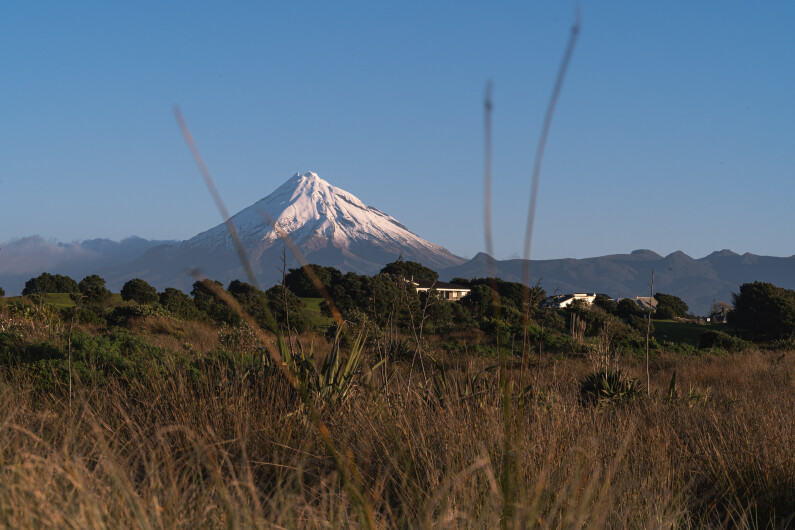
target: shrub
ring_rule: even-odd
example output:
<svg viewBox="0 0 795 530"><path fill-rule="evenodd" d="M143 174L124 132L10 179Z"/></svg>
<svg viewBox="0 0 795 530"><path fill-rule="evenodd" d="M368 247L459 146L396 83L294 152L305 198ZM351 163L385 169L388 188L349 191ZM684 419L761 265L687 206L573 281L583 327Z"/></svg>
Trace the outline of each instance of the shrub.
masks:
<svg viewBox="0 0 795 530"><path fill-rule="evenodd" d="M234 327L239 326L242 322L242 318L239 313L226 304L220 297L216 295L216 290L223 290L223 286L220 282L204 279L193 284L193 288L191 292L194 298L194 303L197 308L218 324L224 324Z"/></svg>
<svg viewBox="0 0 795 530"><path fill-rule="evenodd" d="M11 331L0 332L0 362L7 364L24 349L24 344L22 339L18 334Z"/></svg>
<svg viewBox="0 0 795 530"><path fill-rule="evenodd" d="M159 294L159 304L173 315L184 320L197 320L201 318L202 314L188 295L177 289L169 287Z"/></svg>
<svg viewBox="0 0 795 530"><path fill-rule="evenodd" d="M59 274L53 275L45 272L37 277L29 279L26 283L22 293L24 296L36 294L51 293L75 293L80 292L77 282L69 276L63 276Z"/></svg>
<svg viewBox="0 0 795 530"><path fill-rule="evenodd" d="M98 275L94 274L83 278L78 285L80 293L85 297L88 304L100 306L106 305L111 300L111 292L107 289L105 280Z"/></svg>
<svg viewBox="0 0 795 530"><path fill-rule="evenodd" d="M700 333L698 347L699 349L720 348L730 352L734 352L741 351L753 346L752 344L738 337L733 336L721 331L713 330L708 330Z"/></svg>
<svg viewBox="0 0 795 530"><path fill-rule="evenodd" d="M734 309L728 313L729 323L737 329L743 337L756 341L770 341L795 335L795 291L778 287L770 283L755 282L741 285L740 292L733 294Z"/></svg>
<svg viewBox="0 0 795 530"><path fill-rule="evenodd" d="M580 382L580 399L583 404L598 405L627 403L643 396L643 385L636 379L625 375L619 370L606 370L592 373Z"/></svg>
<svg viewBox="0 0 795 530"><path fill-rule="evenodd" d="M152 286L144 280L139 278L135 278L125 283L121 290L121 298L126 301L131 300L135 301L139 304L144 305L152 304L158 301L158 294L156 288Z"/></svg>
<svg viewBox="0 0 795 530"><path fill-rule="evenodd" d="M153 316L169 316L170 312L158 304L151 305L118 306L114 309L107 318L108 324L114 326L127 326L132 319Z"/></svg>
<svg viewBox="0 0 795 530"><path fill-rule="evenodd" d="M642 316L634 315L627 318L627 323L633 328L641 332L645 335L648 328L650 334L654 334L655 330L653 322L649 328L647 316Z"/></svg>
<svg viewBox="0 0 795 530"><path fill-rule="evenodd" d="M655 317L659 319L672 319L676 317L684 317L687 313L689 309L688 305L680 298L673 295L662 293L657 293L653 296L658 302L655 313Z"/></svg>

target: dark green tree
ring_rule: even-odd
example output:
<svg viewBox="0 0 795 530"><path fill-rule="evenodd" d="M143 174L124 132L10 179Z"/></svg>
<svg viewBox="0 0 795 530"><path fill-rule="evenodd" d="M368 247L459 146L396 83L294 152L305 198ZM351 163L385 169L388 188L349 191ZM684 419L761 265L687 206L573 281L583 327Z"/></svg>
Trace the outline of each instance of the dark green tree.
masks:
<svg viewBox="0 0 795 530"><path fill-rule="evenodd" d="M688 305L680 298L673 295L662 293L655 293L654 298L658 301L654 317L658 319L672 319L676 317L684 317L687 313L689 309Z"/></svg>
<svg viewBox="0 0 795 530"><path fill-rule="evenodd" d="M1 286L0 289L0 298L1 298L5 296L5 292L3 288Z"/></svg>
<svg viewBox="0 0 795 530"><path fill-rule="evenodd" d="M199 311L203 313L218 324L224 324L235 327L242 325L242 317L217 294L218 290L223 291L223 286L220 282L204 279L194 283L191 293L194 303Z"/></svg>
<svg viewBox="0 0 795 530"><path fill-rule="evenodd" d="M460 300L460 304L467 309L472 317L476 319L481 319L487 316L491 316L495 315L495 304L499 305L501 301L498 294L495 300L493 291L487 284L479 284L471 287L470 292Z"/></svg>
<svg viewBox="0 0 795 530"><path fill-rule="evenodd" d="M65 276L58 274L53 275L45 272L37 277L29 279L26 283L22 293L24 296L36 294L55 293L76 293L80 292L77 282L69 276Z"/></svg>
<svg viewBox="0 0 795 530"><path fill-rule="evenodd" d="M306 270L303 268L291 269L285 278L285 285L295 294L300 297L311 297L315 298L322 297L315 284ZM331 286L333 278L342 276L341 272L331 267L325 267L314 264L307 265L327 291Z"/></svg>
<svg viewBox="0 0 795 530"><path fill-rule="evenodd" d="M144 280L139 278L135 278L125 283L121 290L121 296L123 300L127 301L131 300L136 302L141 305L149 305L158 302L159 298L156 288L152 286Z"/></svg>
<svg viewBox="0 0 795 530"><path fill-rule="evenodd" d="M409 261L404 261L400 259L396 261L388 264L379 272L383 274L389 274L407 279L438 280L439 274L417 262Z"/></svg>
<svg viewBox="0 0 795 530"><path fill-rule="evenodd" d="M78 284L79 292L85 297L87 304L101 307L107 304L111 298L111 292L106 288L105 281L106 280L95 274L84 277Z"/></svg>
<svg viewBox="0 0 795 530"><path fill-rule="evenodd" d="M328 292L334 304L337 309L346 320L353 317L355 313L366 311L372 300L373 290L373 278L371 277L349 272L344 275L332 276L330 288ZM330 311L325 301L321 305L321 309L326 316L331 316Z"/></svg>
<svg viewBox="0 0 795 530"><path fill-rule="evenodd" d="M286 326L289 312L289 321L290 329L299 333L305 331L308 327L308 320L306 314L306 306L303 301L289 290L278 284L265 292L267 299L268 305L277 323L281 326Z"/></svg>
<svg viewBox="0 0 795 530"><path fill-rule="evenodd" d="M546 296L545 290L541 287L540 282L526 289L522 283L506 281L498 278L476 278L469 280L461 278L454 278L451 283L471 288L480 285L484 285L492 289L496 289L499 296L500 304L504 307L514 308L520 311L524 304L527 303L532 315Z"/></svg>
<svg viewBox="0 0 795 530"><path fill-rule="evenodd" d="M159 294L159 301L160 305L177 317L187 320L192 320L199 319L202 315L194 303L194 301L188 295L177 289L169 287Z"/></svg>
<svg viewBox="0 0 795 530"><path fill-rule="evenodd" d="M613 314L617 314L618 310L618 305L614 300L610 299L607 295L601 294L597 294L594 304L602 309L608 313Z"/></svg>
<svg viewBox="0 0 795 530"><path fill-rule="evenodd" d="M795 291L778 287L771 283L755 282L741 285L739 293L733 293L734 309L728 313L729 323L745 338L756 341L768 341L795 336Z"/></svg>
<svg viewBox="0 0 795 530"><path fill-rule="evenodd" d="M457 302L452 302L444 300L439 300L434 303L428 305L428 322L433 325L433 330L437 333L443 333L452 329L455 325L454 320L455 315L454 306L461 305ZM421 297L421 303L424 303L424 297Z"/></svg>
<svg viewBox="0 0 795 530"><path fill-rule="evenodd" d="M268 328L272 327L268 322L269 300L264 292L252 285L238 280L233 280L229 285L227 290L238 302L245 311L256 320L259 325Z"/></svg>
<svg viewBox="0 0 795 530"><path fill-rule="evenodd" d="M617 311L618 316L626 320L634 316L641 316L643 312L642 308L638 304L635 300L628 298L624 298L619 301L617 305Z"/></svg>

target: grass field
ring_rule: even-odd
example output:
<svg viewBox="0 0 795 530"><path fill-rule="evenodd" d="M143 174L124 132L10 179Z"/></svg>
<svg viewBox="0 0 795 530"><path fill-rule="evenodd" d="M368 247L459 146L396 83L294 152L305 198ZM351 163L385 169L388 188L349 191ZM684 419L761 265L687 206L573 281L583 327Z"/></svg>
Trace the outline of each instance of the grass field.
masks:
<svg viewBox="0 0 795 530"><path fill-rule="evenodd" d="M69 293L44 293L44 301L51 306L57 309L69 308L75 305ZM126 305L127 303L122 300L120 293L112 293L109 304L113 306ZM21 301L23 297L8 297L6 301Z"/></svg>
<svg viewBox="0 0 795 530"><path fill-rule="evenodd" d="M293 376L308 381L305 395L293 389L281 371L255 357L263 345L271 348L274 338L255 339L210 324L157 316L138 319L125 329L79 328L73 332L52 313L16 315L1 311L0 326L0 527L139 528L209 527L378 528L498 527L511 528L787 528L795 524L795 434L795 352L752 349L742 353L683 355L662 351L651 362L651 398L643 390L630 398L589 405L581 399L581 383L594 370L589 357L576 353L538 358L532 353L524 369L519 356L505 360L506 369L485 369L503 360L480 349L449 351L431 340L420 356L384 357L377 343L367 343L343 394L334 391L340 381L310 379L330 350L321 337L308 333L299 339L322 353L312 364L287 362ZM614 365L629 377L645 382L644 362L634 356L617 358ZM699 330L661 321L685 339ZM68 391L67 351L73 352L73 394ZM343 367L351 350L343 350Z"/></svg>
<svg viewBox="0 0 795 530"><path fill-rule="evenodd" d="M327 328L333 321L333 319L322 314L320 306L323 301L323 298L301 298L307 308L307 315L310 326L322 329Z"/></svg>
<svg viewBox="0 0 795 530"><path fill-rule="evenodd" d="M700 325L695 323L672 321L674 320L652 320L655 331L654 336L657 341L662 343L664 341L687 344L694 347L698 346L699 338L700 334L705 331L711 329L723 330L718 326Z"/></svg>

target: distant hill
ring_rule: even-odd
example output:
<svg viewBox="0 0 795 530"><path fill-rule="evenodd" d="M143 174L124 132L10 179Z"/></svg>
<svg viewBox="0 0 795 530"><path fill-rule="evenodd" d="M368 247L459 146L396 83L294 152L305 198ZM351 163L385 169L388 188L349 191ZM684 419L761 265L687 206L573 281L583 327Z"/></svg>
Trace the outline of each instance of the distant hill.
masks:
<svg viewBox="0 0 795 530"><path fill-rule="evenodd" d="M731 302L731 293L738 291L740 284L755 281L766 281L788 289L795 289L795 256L781 257L758 256L750 253L739 255L727 249L695 260L680 250L663 257L651 250L636 250L628 254L618 254L581 259L530 260L530 276L532 283L541 278L542 285L548 293L595 292L605 293L613 297L648 296L652 268L655 274L655 291L676 295L684 300L694 314L707 315L713 300ZM439 270L441 279L484 277L491 274L509 281L522 281L524 259L496 260L480 253L467 263Z"/></svg>

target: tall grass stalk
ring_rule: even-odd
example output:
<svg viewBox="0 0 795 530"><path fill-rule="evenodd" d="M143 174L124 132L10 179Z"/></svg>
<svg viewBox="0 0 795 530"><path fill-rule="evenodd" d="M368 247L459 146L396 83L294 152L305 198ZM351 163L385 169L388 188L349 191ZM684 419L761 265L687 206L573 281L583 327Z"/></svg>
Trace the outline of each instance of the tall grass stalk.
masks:
<svg viewBox="0 0 795 530"><path fill-rule="evenodd" d="M361 524L368 528L374 528L373 512L370 503L361 488L360 477L352 458L344 459L332 440L329 430L316 410L306 385L302 385L289 370L287 364L282 361L292 355L268 307L263 305L272 334L276 335L279 354L271 349L267 349L284 376L294 389L298 390L326 449L330 454L342 478L343 486L358 509ZM228 231L234 243L240 260L252 285L259 287L249 260L235 227L225 207L179 108L175 106L174 111L179 127L223 218ZM255 332L262 334L259 326L228 293L214 285L215 294L242 316ZM289 246L297 257L302 257L293 244ZM290 241L289 235L284 234L282 238L285 242ZM306 265L304 269L312 269Z"/></svg>

